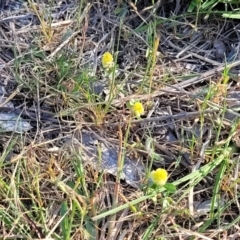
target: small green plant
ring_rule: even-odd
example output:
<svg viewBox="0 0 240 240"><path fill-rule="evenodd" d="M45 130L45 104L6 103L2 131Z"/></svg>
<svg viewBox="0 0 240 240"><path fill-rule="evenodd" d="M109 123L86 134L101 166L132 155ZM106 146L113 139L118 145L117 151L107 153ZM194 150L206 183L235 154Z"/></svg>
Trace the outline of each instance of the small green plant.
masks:
<svg viewBox="0 0 240 240"><path fill-rule="evenodd" d="M207 14L211 14L212 12L222 14L223 17L228 18L240 19L240 15L239 10L240 5L238 0L228 0L230 1L224 0L192 0L188 8L188 12L192 12L196 11L197 13L197 17L195 18L198 18L199 14L202 13ZM218 5L219 7L221 3L222 6L224 3L225 7L224 11L218 9Z"/></svg>
<svg viewBox="0 0 240 240"><path fill-rule="evenodd" d="M152 199L156 204L157 202L159 189L163 187L165 190L162 194L163 197L162 202L164 208L170 204L171 200L170 201L169 195L174 193L176 192L176 188L173 184L169 183L167 183L168 177L168 173L165 169L159 168L158 169L151 171L149 175L150 182L147 187L147 192L146 190L145 194L154 194L154 197L153 195Z"/></svg>

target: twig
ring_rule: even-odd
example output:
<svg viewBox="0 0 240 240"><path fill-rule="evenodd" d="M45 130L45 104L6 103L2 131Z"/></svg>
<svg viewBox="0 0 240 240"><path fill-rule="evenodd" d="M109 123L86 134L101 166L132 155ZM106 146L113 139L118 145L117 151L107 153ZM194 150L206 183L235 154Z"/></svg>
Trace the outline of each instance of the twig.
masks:
<svg viewBox="0 0 240 240"><path fill-rule="evenodd" d="M208 78L209 78L215 74L215 73L220 72L226 68L230 69L231 68L236 67L240 65L240 60L227 64L223 64L220 66L214 69L212 69L200 75L173 85L174 86L168 87L166 87L157 91L153 92L151 95L152 99L154 97L160 96L169 91L173 93L176 92L177 94L176 88L180 89L183 88L196 84L205 80ZM125 102L130 101L128 100L136 98L140 100L144 100L149 99L149 94L146 94L142 95L133 95L117 100L119 99L114 100L112 104L115 105L119 104L121 105Z"/></svg>
<svg viewBox="0 0 240 240"><path fill-rule="evenodd" d="M215 66L218 66L222 64L218 62L202 56L198 54L194 53L193 53L187 49L190 47L188 45L187 48L183 50L182 48L177 46L174 44L168 39L167 42L171 47L180 51L181 51L182 54L182 51L185 51L195 57L199 59L209 63ZM166 36L165 39L166 41ZM163 37L164 39L164 36Z"/></svg>
<svg viewBox="0 0 240 240"><path fill-rule="evenodd" d="M57 53L58 52L67 44L69 43L71 39L78 35L81 31L81 30L74 32L72 35L63 42L48 56L46 60L49 61L53 60L52 59ZM92 5L88 3L83 12L81 16L81 19L78 21L80 21L85 17Z"/></svg>
<svg viewBox="0 0 240 240"><path fill-rule="evenodd" d="M13 92L12 92L10 96L6 98L6 100L0 104L0 108L4 106L6 104L12 99L13 99L15 95L16 95L21 91L19 89L21 88L19 87Z"/></svg>
<svg viewBox="0 0 240 240"><path fill-rule="evenodd" d="M146 118L147 119L132 120L131 123L140 123L155 122L169 120L178 120L190 118L196 117L202 114L211 113L217 112L219 110L217 109L211 109L203 111L190 112L186 112L174 115L167 115L158 117ZM120 123L108 123L108 125L115 126L119 124Z"/></svg>
<svg viewBox="0 0 240 240"><path fill-rule="evenodd" d="M71 39L78 35L81 31L80 30L73 33L73 34L58 46L46 59L47 61L51 61L56 54L66 45L70 42Z"/></svg>
<svg viewBox="0 0 240 240"><path fill-rule="evenodd" d="M112 208L116 208L118 204L118 199L120 188L120 181L123 167L122 160L122 154L123 154L122 150L122 146L123 140L122 131L120 125L119 126L119 132L118 130L119 138L119 143L118 162L118 168L115 185L114 192ZM116 235L115 223L116 221L116 214L112 214L114 215L110 216L108 232L108 240L114 240Z"/></svg>
<svg viewBox="0 0 240 240"><path fill-rule="evenodd" d="M238 157L236 161L236 166L234 176L234 181L236 181L236 184L234 186L234 192L236 204L239 212L240 214L240 205L238 199L238 191L239 193L238 188L238 186L237 181L239 177L239 169L240 157Z"/></svg>

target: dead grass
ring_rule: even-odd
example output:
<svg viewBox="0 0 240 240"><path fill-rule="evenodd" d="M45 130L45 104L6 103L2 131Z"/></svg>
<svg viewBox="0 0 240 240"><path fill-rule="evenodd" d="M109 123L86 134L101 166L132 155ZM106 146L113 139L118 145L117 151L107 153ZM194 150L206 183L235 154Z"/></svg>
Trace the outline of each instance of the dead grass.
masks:
<svg viewBox="0 0 240 240"><path fill-rule="evenodd" d="M239 69L240 61L238 55L227 63L223 57L217 60L213 42L217 38L225 43L228 56L239 48L238 23L213 15L206 21L199 15L196 28L196 16L186 13L187 4L162 3L158 1L153 5L143 0L136 4L107 1L86 2L38 1L29 0L16 9L10 4L1 14L0 62L1 84L6 90L4 102L0 102L1 113L16 113L31 124L32 129L24 134L2 131L0 144L1 156L0 163L0 239L196 239L238 239L240 207L238 197L239 169ZM147 172L157 168L166 168L170 176L169 181L178 188L174 194L161 188L154 191L149 187ZM108 78L101 66L101 55L107 51L111 52L116 62L116 73ZM138 99L144 104L145 114L141 119L134 119L126 104L132 99ZM5 105L10 101L14 104L14 108ZM119 171L125 174L123 179Z"/></svg>

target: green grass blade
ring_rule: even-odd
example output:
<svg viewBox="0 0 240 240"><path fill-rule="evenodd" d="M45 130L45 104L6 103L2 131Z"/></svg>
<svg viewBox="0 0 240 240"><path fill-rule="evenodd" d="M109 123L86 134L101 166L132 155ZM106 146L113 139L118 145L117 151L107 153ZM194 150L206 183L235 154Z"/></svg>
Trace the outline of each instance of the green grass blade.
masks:
<svg viewBox="0 0 240 240"><path fill-rule="evenodd" d="M61 218L62 216L63 218L60 225L62 230L63 238L63 240L69 240L70 238L70 231L69 220L68 213L69 211L67 201L64 201L61 205L60 214Z"/></svg>

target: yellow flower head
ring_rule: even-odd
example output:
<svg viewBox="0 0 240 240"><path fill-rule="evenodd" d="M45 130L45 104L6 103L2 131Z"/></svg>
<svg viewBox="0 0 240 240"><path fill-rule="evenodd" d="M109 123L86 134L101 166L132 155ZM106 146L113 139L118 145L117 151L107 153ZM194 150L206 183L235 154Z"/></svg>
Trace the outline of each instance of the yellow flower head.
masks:
<svg viewBox="0 0 240 240"><path fill-rule="evenodd" d="M103 68L109 68L113 67L114 63L113 61L113 57L111 53L109 52L105 52L102 57L102 64Z"/></svg>
<svg viewBox="0 0 240 240"><path fill-rule="evenodd" d="M151 172L149 176L153 183L154 183L161 186L165 185L165 182L166 184L168 178L168 174L166 170L164 169L159 168L156 170Z"/></svg>
<svg viewBox="0 0 240 240"><path fill-rule="evenodd" d="M141 102L135 102L132 107L132 109L133 113L137 116L136 117L140 118L139 117L144 114L144 108Z"/></svg>

